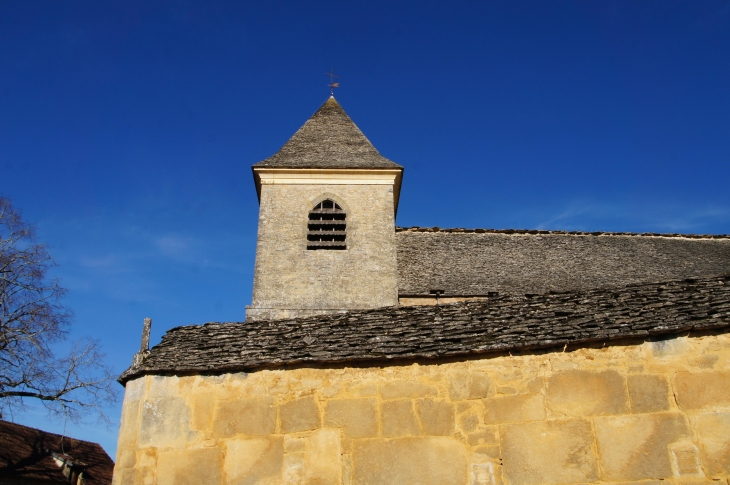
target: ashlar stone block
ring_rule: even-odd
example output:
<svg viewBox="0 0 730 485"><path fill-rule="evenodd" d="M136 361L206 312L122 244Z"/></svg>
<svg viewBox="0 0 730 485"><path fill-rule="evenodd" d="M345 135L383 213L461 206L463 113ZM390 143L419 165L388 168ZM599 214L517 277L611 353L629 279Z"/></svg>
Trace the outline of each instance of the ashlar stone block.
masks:
<svg viewBox="0 0 730 485"><path fill-rule="evenodd" d="M224 469L227 485L251 485L278 484L282 482L283 462L283 437L261 437L259 438L238 438L227 440L225 447L225 454ZM204 480L199 483L208 483Z"/></svg>
<svg viewBox="0 0 730 485"><path fill-rule="evenodd" d="M206 430L210 428L214 414L215 402L215 396L210 393L197 393L190 397L188 400L192 408L192 414L191 427L196 430Z"/></svg>
<svg viewBox="0 0 730 485"><path fill-rule="evenodd" d="M198 485L202 484L211 485L217 485L222 484L221 477L222 461L220 449L214 448L203 448L160 452L158 457L157 478L157 485Z"/></svg>
<svg viewBox="0 0 730 485"><path fill-rule="evenodd" d="M455 418L454 405L448 402L430 399L421 399L416 402L416 408L423 427L424 434L435 436L451 436L454 432Z"/></svg>
<svg viewBox="0 0 730 485"><path fill-rule="evenodd" d="M699 372L695 373L683 372L678 372L675 377L675 382L676 394L678 404L681 409L690 411L708 408L726 407L730 405L730 371L714 371L712 372Z"/></svg>
<svg viewBox="0 0 730 485"><path fill-rule="evenodd" d="M288 402L280 406L280 411L281 431L284 433L290 433L321 428L321 420L319 407L314 397L312 395Z"/></svg>
<svg viewBox="0 0 730 485"><path fill-rule="evenodd" d="M156 469L152 467L138 467L134 469L134 479L133 483L136 485L155 485L159 482L156 481ZM122 482L126 484L130 482Z"/></svg>
<svg viewBox="0 0 730 485"><path fill-rule="evenodd" d="M629 413L629 404L626 390L625 379L615 370L591 371L574 369L559 372L551 376L548 380L546 397L549 409L554 413L565 416L582 417Z"/></svg>
<svg viewBox="0 0 730 485"><path fill-rule="evenodd" d="M353 443L353 485L392 484L445 485L466 483L467 477L466 453L462 445L456 439L444 437L411 437L388 440L379 439L357 440Z"/></svg>
<svg viewBox="0 0 730 485"><path fill-rule="evenodd" d="M567 420L542 421L505 425L500 428L504 469L507 483L515 485L561 484L591 482L598 480L598 470L596 458L591 448L592 440L591 425L587 420L571 419Z"/></svg>
<svg viewBox="0 0 730 485"><path fill-rule="evenodd" d="M127 400L125 395L121 416L118 440L118 449L129 448L135 448L137 444L141 414L141 400Z"/></svg>
<svg viewBox="0 0 730 485"><path fill-rule="evenodd" d="M129 381L125 384L124 401L133 401L143 399L146 389L146 377L139 377Z"/></svg>
<svg viewBox="0 0 730 485"><path fill-rule="evenodd" d="M393 437L418 435L422 434L420 427L413 408L413 402L410 400L405 400L386 401L381 404L381 414L383 437Z"/></svg>
<svg viewBox="0 0 730 485"><path fill-rule="evenodd" d="M222 438L229 437L239 434L254 436L262 436L274 433L276 425L276 411L273 397L261 397L259 398L243 398L219 402L215 414L213 426L213 436Z"/></svg>
<svg viewBox="0 0 730 485"><path fill-rule="evenodd" d="M313 432L309 439L308 468L307 466L308 484L319 485L340 485L342 482L342 468L343 468L341 451L340 434L339 430L331 429L324 429Z"/></svg>
<svg viewBox="0 0 730 485"><path fill-rule="evenodd" d="M379 387L381 397L386 400L408 398L415 398L435 396L437 393L434 388L426 384L416 381L399 380L382 384Z"/></svg>
<svg viewBox="0 0 730 485"><path fill-rule="evenodd" d="M130 468L120 468L115 465L112 482L112 485L126 485L130 484L137 485L135 481L135 470Z"/></svg>
<svg viewBox="0 0 730 485"><path fill-rule="evenodd" d="M639 374L628 376L627 383L631 402L631 406L634 413L643 413L667 411L670 409L669 398L669 384L665 377L657 375L651 375Z"/></svg>
<svg viewBox="0 0 730 485"><path fill-rule="evenodd" d="M117 454L117 459L115 465L115 467L120 469L125 468L133 468L136 463L136 451L133 449L120 449Z"/></svg>
<svg viewBox="0 0 730 485"><path fill-rule="evenodd" d="M284 451L287 453L301 452L305 452L307 448L307 437L301 436L297 436L285 435L284 438Z"/></svg>
<svg viewBox="0 0 730 485"><path fill-rule="evenodd" d="M471 432L476 430L480 423L480 419L479 412L475 409L471 409L458 417L458 426L462 432Z"/></svg>
<svg viewBox="0 0 730 485"><path fill-rule="evenodd" d="M377 436L378 432L377 400L373 398L356 398L354 399L334 399L326 403L325 414L325 427L335 427L342 428L346 438L357 438Z"/></svg>
<svg viewBox="0 0 730 485"><path fill-rule="evenodd" d="M673 471L669 446L673 443L691 440L689 425L684 415L677 413L657 413L645 415L632 415L596 418L594 422L603 480L624 481L648 479L664 479L673 477Z"/></svg>
<svg viewBox="0 0 730 485"><path fill-rule="evenodd" d="M502 423L541 420L545 419L546 414L545 410L544 397L540 394L524 394L499 397L495 397L483 400L484 406L484 422L488 424L491 423Z"/></svg>
<svg viewBox="0 0 730 485"><path fill-rule="evenodd" d="M450 400L456 401L485 398L494 394L494 386L492 381L486 374L476 371L469 371L465 369L458 369L448 373Z"/></svg>
<svg viewBox="0 0 730 485"><path fill-rule="evenodd" d="M190 429L190 410L185 399L180 397L171 397L144 401L140 409L142 414L139 436L139 446L155 446L160 448L171 447L182 447L194 438L196 433Z"/></svg>
<svg viewBox="0 0 730 485"><path fill-rule="evenodd" d="M288 453L284 455L283 484L288 485L296 485L306 483L307 462L307 454L303 452L299 452L295 453ZM279 484L279 482L273 480L273 483Z"/></svg>
<svg viewBox="0 0 730 485"><path fill-rule="evenodd" d="M697 415L694 419L694 423L699 437L701 462L708 476L715 478L727 477L730 473L730 413L726 412L715 412Z"/></svg>

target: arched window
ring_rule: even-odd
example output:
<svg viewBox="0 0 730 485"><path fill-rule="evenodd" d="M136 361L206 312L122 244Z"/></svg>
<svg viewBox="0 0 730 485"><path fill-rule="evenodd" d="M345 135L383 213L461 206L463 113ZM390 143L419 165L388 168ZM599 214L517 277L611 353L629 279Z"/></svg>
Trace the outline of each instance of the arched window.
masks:
<svg viewBox="0 0 730 485"><path fill-rule="evenodd" d="M343 250L347 249L346 242L346 212L336 203L330 199L326 199L319 203L309 212L308 217L307 250L314 250L323 249L334 250Z"/></svg>

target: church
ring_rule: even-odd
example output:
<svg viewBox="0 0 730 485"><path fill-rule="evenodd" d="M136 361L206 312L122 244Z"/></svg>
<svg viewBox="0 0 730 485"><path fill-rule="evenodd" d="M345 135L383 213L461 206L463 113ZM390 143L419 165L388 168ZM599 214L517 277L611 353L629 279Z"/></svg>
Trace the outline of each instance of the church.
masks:
<svg viewBox="0 0 730 485"><path fill-rule="evenodd" d="M382 156L332 96L274 155L251 166L260 206L253 291L244 322L179 326L168 331L157 346L148 349L149 323L145 327L142 348L119 379L125 390L113 484L172 484L493 485L670 483L675 484L727 483L730 478L730 236L402 227L395 226L404 167Z"/></svg>

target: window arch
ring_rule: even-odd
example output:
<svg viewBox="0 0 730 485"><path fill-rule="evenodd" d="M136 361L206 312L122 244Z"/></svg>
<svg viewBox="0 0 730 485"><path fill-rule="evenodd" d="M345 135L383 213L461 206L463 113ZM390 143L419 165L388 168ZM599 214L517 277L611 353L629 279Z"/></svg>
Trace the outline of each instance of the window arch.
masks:
<svg viewBox="0 0 730 485"><path fill-rule="evenodd" d="M346 213L337 203L330 199L326 199L315 205L313 209L309 211L308 217L307 250L343 250L347 249L346 240Z"/></svg>

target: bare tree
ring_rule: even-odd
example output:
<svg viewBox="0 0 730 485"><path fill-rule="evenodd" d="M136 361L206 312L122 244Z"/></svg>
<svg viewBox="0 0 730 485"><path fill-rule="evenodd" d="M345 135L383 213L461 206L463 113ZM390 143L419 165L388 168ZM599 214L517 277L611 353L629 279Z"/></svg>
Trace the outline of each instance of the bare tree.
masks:
<svg viewBox="0 0 730 485"><path fill-rule="evenodd" d="M48 270L55 265L45 245L37 243L34 227L22 220L21 215L6 198L0 196L0 418L6 413L23 409L29 399L39 400L51 413L60 413L75 421L90 413L97 414L99 418L106 419L102 409L104 404L116 401L116 390L110 369L102 363L104 356L97 341L85 339L73 344L70 352L66 357L58 358L54 355L52 347L65 341L73 313L60 302L66 291L57 280L48 276Z"/></svg>

